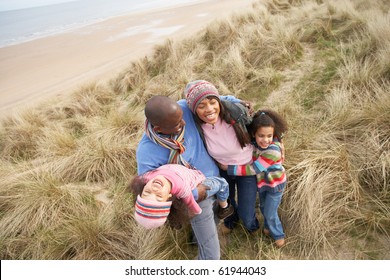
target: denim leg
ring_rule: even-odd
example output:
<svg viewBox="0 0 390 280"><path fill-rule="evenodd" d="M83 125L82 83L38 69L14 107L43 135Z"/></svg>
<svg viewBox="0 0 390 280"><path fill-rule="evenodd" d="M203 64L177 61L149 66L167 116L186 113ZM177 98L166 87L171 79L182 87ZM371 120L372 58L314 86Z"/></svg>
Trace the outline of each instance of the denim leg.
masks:
<svg viewBox="0 0 390 280"><path fill-rule="evenodd" d="M255 215L255 211L257 190L257 182L255 176L229 176L226 171L220 170L220 175L225 178L229 185L229 196L230 202L236 210L234 214L224 220L225 226L231 229L233 229L236 223L241 219L243 223L245 228L250 232L257 230L259 227L259 223ZM236 195L236 189L237 191L237 202L235 197Z"/></svg>
<svg viewBox="0 0 390 280"><path fill-rule="evenodd" d="M249 232L253 232L259 228L259 223L256 217L256 208L255 210L257 192L258 190L256 178L255 176L236 176L237 186L237 198L238 202L237 209L238 215L242 221L245 227Z"/></svg>
<svg viewBox="0 0 390 280"><path fill-rule="evenodd" d="M259 191L260 205L260 209L262 214L264 218L264 228L269 230L271 237L275 240L281 239L285 236L282 224L279 217L278 213L278 209L282 198L283 192L279 192Z"/></svg>
<svg viewBox="0 0 390 280"><path fill-rule="evenodd" d="M260 211L263 216L264 226L265 229L269 229L269 228L266 217L265 218L264 212L264 208L266 196L266 192L260 192L259 190L259 207Z"/></svg>
<svg viewBox="0 0 390 280"><path fill-rule="evenodd" d="M198 260L220 260L220 247L216 225L214 219L213 204L215 200L213 196L198 203L202 209L202 213L196 216L191 219L191 225L197 241L198 247Z"/></svg>
<svg viewBox="0 0 390 280"><path fill-rule="evenodd" d="M215 195L220 201L225 201L228 199L229 195L229 186L227 182L224 178L214 176L216 177L209 177L205 179L202 183L206 186L210 188L210 189L206 191L208 197Z"/></svg>
<svg viewBox="0 0 390 280"><path fill-rule="evenodd" d="M234 176L229 176L226 171L220 169L220 176L224 178L227 182L229 186L229 199L231 204L234 208L235 210L233 214L225 219L224 220L224 225L228 228L232 230L235 226L237 222L238 224L239 218L237 211L237 203L235 198L236 194L236 181Z"/></svg>

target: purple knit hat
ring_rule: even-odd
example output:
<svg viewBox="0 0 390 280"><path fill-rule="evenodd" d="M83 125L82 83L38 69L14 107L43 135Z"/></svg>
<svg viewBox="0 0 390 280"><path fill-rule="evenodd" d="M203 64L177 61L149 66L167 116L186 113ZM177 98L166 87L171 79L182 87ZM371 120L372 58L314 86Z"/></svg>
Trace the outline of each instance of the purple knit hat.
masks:
<svg viewBox="0 0 390 280"><path fill-rule="evenodd" d="M172 201L161 202L148 200L141 198L138 194L135 206L135 219L139 224L148 229L156 228L162 226L165 222L170 212L171 204L172 206Z"/></svg>
<svg viewBox="0 0 390 280"><path fill-rule="evenodd" d="M194 114L199 104L204 98L212 96L218 98L216 99L220 99L218 91L214 85L204 80L197 80L195 81L189 82L186 86L184 93L186 100L187 103L191 111L192 111Z"/></svg>

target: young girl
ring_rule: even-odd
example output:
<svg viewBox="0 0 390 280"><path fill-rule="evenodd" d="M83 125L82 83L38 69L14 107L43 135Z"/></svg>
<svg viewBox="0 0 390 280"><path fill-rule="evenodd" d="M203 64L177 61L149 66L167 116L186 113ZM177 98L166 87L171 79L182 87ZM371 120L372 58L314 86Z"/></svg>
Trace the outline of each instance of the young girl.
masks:
<svg viewBox="0 0 390 280"><path fill-rule="evenodd" d="M135 206L135 218L138 223L148 229L155 228L163 225L167 219L171 209L173 196L181 200L187 205L190 216L200 214L202 210L199 206L196 201L199 197L198 192L199 187L206 187L207 197L216 194L219 205L217 214L219 218L223 219L233 214L234 210L232 206L228 204L227 200L228 196L228 185L225 179L218 177L212 177L206 178L199 170L191 169L179 164L166 164L141 176L134 177L130 185L131 190L137 195Z"/></svg>
<svg viewBox="0 0 390 280"><path fill-rule="evenodd" d="M277 139L282 139L283 134L287 132L287 124L281 116L272 110L260 110L253 116L253 120L250 126L250 131L254 140L253 144L255 148L253 152L253 163L245 165L237 165L221 166L221 168L227 169L227 174L232 175L243 176L256 175L258 188L259 188L260 208L264 218L264 229L263 231L265 235L270 235L275 241L276 246L280 247L284 246L285 242L284 238L285 236L283 228L277 212L279 207L284 189L286 185L286 172L282 165L283 161L281 149L281 142Z"/></svg>
<svg viewBox="0 0 390 280"><path fill-rule="evenodd" d="M188 107L193 112L195 120L203 135L206 148L211 157L218 162L224 164L241 165L250 163L253 149L250 136L246 130L245 126L239 121L234 120L228 106L221 101L218 91L213 84L203 80L197 80L187 84L184 93ZM229 233L237 223L240 217L245 228L250 232L254 232L259 229L259 224L255 214L255 209L257 189L256 180L256 176L229 176L224 170L220 170L220 174L229 184L229 198L231 203L237 211L232 216L225 220L222 229L223 234ZM236 199L236 185L237 187L237 202Z"/></svg>

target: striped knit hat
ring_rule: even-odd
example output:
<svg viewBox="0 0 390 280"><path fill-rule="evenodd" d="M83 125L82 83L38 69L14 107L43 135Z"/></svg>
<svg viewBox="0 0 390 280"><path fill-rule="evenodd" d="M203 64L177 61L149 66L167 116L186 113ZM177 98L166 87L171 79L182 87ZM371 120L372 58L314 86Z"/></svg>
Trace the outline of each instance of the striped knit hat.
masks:
<svg viewBox="0 0 390 280"><path fill-rule="evenodd" d="M139 224L148 229L156 228L162 226L165 222L170 212L170 208L172 204L172 201L161 202L148 200L141 198L138 194L135 206L135 219Z"/></svg>
<svg viewBox="0 0 390 280"><path fill-rule="evenodd" d="M194 114L199 104L204 98L213 96L219 99L219 95L218 91L213 84L204 80L198 80L190 82L186 85L184 92L187 104L191 110Z"/></svg>

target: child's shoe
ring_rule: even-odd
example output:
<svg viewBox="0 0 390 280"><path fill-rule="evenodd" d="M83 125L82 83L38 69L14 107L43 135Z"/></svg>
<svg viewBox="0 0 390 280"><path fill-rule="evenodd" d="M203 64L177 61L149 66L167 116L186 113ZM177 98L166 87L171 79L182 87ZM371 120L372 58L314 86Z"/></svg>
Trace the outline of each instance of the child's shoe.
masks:
<svg viewBox="0 0 390 280"><path fill-rule="evenodd" d="M276 239L274 243L276 247L281 248L285 246L285 239L283 238L277 240ZM263 230L263 234L268 237L270 237L270 231L268 229L264 228Z"/></svg>
<svg viewBox="0 0 390 280"><path fill-rule="evenodd" d="M283 238L281 239L275 240L275 243L276 247L280 248L284 247L285 243L285 239Z"/></svg>
<svg viewBox="0 0 390 280"><path fill-rule="evenodd" d="M217 214L217 217L220 219L224 219L230 216L234 213L234 208L229 202L229 205L225 208L220 208L222 207L218 206Z"/></svg>

